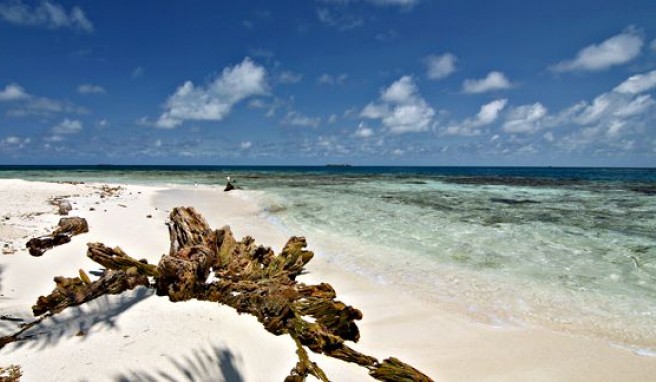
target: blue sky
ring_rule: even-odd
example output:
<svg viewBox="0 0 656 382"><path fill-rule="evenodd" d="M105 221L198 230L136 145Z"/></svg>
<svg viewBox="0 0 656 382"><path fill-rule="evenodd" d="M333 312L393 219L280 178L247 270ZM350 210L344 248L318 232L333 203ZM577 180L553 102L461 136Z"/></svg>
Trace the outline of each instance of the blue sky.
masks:
<svg viewBox="0 0 656 382"><path fill-rule="evenodd" d="M463 165L656 166L656 3L652 0L601 1L559 0L548 1L360 0L221 1L32 1L0 0L0 164L307 164L346 163L366 165Z"/></svg>

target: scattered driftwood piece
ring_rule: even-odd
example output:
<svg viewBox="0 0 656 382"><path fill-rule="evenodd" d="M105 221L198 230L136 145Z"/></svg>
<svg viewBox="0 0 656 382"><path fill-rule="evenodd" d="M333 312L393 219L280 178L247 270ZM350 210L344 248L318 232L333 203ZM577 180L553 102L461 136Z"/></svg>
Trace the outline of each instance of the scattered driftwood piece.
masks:
<svg viewBox="0 0 656 382"><path fill-rule="evenodd" d="M54 247L70 242L72 237L73 236L88 232L88 223L84 218L76 217L70 217L68 218L62 218L59 220L58 227L49 235L31 239L26 243L26 247L29 249L29 253L33 256L41 256L46 251Z"/></svg>
<svg viewBox="0 0 656 382"><path fill-rule="evenodd" d="M20 366L16 365L11 365L7 367L0 366L0 382L18 382L22 376L22 372Z"/></svg>
<svg viewBox="0 0 656 382"><path fill-rule="evenodd" d="M121 186L114 186L114 187L107 185L102 185L100 188L100 198L112 197L113 196L118 196L123 189Z"/></svg>
<svg viewBox="0 0 656 382"><path fill-rule="evenodd" d="M82 270L76 278L55 277L56 287L49 296L41 296L33 307L34 315L53 315L70 306L78 305L105 294L117 294L139 285L154 286L159 296L166 296L173 302L195 299L220 303L256 317L266 330L276 335L289 335L296 344L298 361L284 381L289 382L305 381L309 374L324 382L329 380L321 368L309 358L306 349L365 367L374 379L391 382L412 381L428 382L432 380L416 369L394 358L388 358L381 363L375 358L359 352L348 346L345 341L358 342L360 334L355 321L362 319L360 310L336 300L336 292L329 284L307 285L296 281L296 277L302 273L304 267L313 257L314 253L306 249L307 243L304 237L291 237L278 256L269 248L255 245L254 239L248 236L237 242L228 226L213 231L204 218L192 208L177 207L171 211L169 224L170 244L169 254L163 256L157 266L130 257L119 248L110 248L98 243L89 244L87 256L107 269L96 281L92 281ZM20 333L0 339L0 345L19 340ZM150 284L149 277L155 281Z"/></svg>
<svg viewBox="0 0 656 382"><path fill-rule="evenodd" d="M24 322L24 319L10 316L6 315L0 315L0 320L4 321L19 322Z"/></svg>
<svg viewBox="0 0 656 382"><path fill-rule="evenodd" d="M68 215L68 213L72 210L72 206L71 202L65 199L61 198L55 198L50 200L50 204L57 206L59 215Z"/></svg>
<svg viewBox="0 0 656 382"><path fill-rule="evenodd" d="M17 252L17 250L11 246L10 245L9 243L5 243L3 246L2 253L4 255L11 255Z"/></svg>

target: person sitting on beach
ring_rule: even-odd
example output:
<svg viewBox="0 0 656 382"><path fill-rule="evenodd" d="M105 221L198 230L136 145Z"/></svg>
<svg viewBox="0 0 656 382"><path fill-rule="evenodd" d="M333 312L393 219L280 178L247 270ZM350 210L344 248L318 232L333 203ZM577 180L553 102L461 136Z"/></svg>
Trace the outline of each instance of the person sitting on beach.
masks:
<svg viewBox="0 0 656 382"><path fill-rule="evenodd" d="M235 189L235 188L231 181L231 177L229 176L226 177L227 182L225 187L224 190L226 192L230 191Z"/></svg>

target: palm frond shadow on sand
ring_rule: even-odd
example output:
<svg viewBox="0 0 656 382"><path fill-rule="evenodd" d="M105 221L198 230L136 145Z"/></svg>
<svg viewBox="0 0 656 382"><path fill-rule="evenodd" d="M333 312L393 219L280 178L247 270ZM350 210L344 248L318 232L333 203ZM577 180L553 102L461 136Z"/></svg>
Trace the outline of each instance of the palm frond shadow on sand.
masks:
<svg viewBox="0 0 656 382"><path fill-rule="evenodd" d="M20 339L12 344L16 349L25 347L37 350L57 345L62 339L71 337L92 334L94 330L112 330L117 329L117 318L136 304L154 295L154 290L142 286L131 291L125 292L119 295L103 295L83 305L70 308L63 312L46 319L32 328L20 335ZM7 332L6 328L2 328L2 332ZM14 324L16 323L7 323L2 326Z"/></svg>
<svg viewBox="0 0 656 382"><path fill-rule="evenodd" d="M192 382L212 381L217 382L221 381L228 382L243 382L245 380L238 368L239 357L234 355L230 350L214 346L209 349L196 349L191 354L180 359L176 359L167 355L167 360L173 367L175 371L155 370L153 371L133 370L123 373L115 377L113 381L120 382L158 382L162 381L173 382L185 381Z"/></svg>

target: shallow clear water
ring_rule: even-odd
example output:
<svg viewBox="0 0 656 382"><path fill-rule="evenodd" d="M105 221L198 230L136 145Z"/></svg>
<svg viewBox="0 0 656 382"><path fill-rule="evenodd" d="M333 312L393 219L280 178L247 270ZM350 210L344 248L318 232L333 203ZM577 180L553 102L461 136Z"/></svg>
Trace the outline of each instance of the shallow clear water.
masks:
<svg viewBox="0 0 656 382"><path fill-rule="evenodd" d="M656 345L656 170L627 169L424 168L67 168L56 171L52 169L5 169L0 176L49 180L96 181L138 183L182 183L223 184L226 174L232 176L269 218L291 233L308 236L310 245L329 260L383 283L398 285L433 303L457 310L483 321L499 325L535 323L573 332L602 337L616 343L654 351Z"/></svg>

